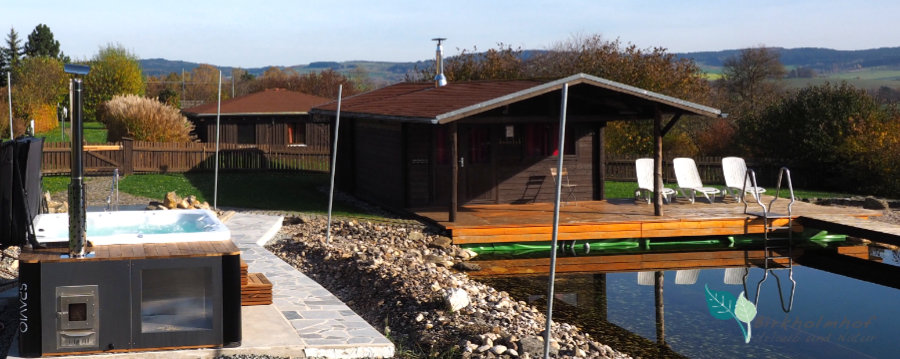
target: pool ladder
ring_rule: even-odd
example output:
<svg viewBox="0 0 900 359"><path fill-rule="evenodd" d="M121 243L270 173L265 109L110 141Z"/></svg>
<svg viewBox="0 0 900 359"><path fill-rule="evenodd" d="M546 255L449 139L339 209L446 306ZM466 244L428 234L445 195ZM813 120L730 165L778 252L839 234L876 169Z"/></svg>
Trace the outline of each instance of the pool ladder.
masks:
<svg viewBox="0 0 900 359"><path fill-rule="evenodd" d="M786 313L791 311L797 282L793 278L793 255L792 251L793 245L793 228L792 206L795 200L789 168L782 167L779 171L775 195L767 206L761 201L755 173L752 169L748 169L745 176L744 189L741 195L744 205L744 213L763 218L764 222L764 261L763 265L764 273L763 277L757 284L754 301L754 305L758 304L759 296L762 285L768 278L770 273L775 278L783 311ZM784 213L773 212L775 204L779 197L784 178L790 195L790 200L786 205ZM763 211L748 211L749 204L743 199L748 182L752 184L755 200ZM787 270L791 286L790 295L786 304L780 279L775 270ZM745 295L749 296L746 283L749 273L749 269L744 273L743 282ZM785 226L775 225L776 220L784 220L788 220ZM777 260L782 260L787 259L787 264L778 263Z"/></svg>
<svg viewBox="0 0 900 359"><path fill-rule="evenodd" d="M112 181L111 185L110 192L106 200L107 205L106 210L107 212L112 211L119 211L119 172L117 167L113 173ZM116 200L113 203L113 198Z"/></svg>

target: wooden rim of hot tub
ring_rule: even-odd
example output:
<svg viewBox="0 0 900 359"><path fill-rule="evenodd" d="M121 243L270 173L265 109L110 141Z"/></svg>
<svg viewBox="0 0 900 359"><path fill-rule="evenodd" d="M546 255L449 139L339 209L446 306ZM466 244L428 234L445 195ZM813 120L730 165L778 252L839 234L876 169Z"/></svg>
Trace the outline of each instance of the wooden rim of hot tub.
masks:
<svg viewBox="0 0 900 359"><path fill-rule="evenodd" d="M210 241L163 243L129 244L93 246L88 248L93 255L83 258L63 258L62 255L68 253L68 247L59 247L36 249L23 249L19 257L20 262L25 263L52 262L65 262L111 260L149 259L154 258L203 257L234 255L239 255L240 251L231 240L224 241Z"/></svg>

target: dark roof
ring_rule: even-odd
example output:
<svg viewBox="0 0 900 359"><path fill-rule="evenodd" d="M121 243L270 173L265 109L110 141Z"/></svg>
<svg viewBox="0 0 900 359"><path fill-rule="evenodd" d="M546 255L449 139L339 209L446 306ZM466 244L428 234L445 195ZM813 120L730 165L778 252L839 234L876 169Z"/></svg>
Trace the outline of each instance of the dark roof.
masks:
<svg viewBox="0 0 900 359"><path fill-rule="evenodd" d="M274 115L307 114L311 107L329 102L331 99L283 89L270 89L250 94L226 100L221 102L221 115L257 115L261 114ZM216 116L218 104L213 102L182 110L182 112L197 117Z"/></svg>
<svg viewBox="0 0 900 359"><path fill-rule="evenodd" d="M611 91L636 99L659 103L663 112L699 115L709 117L724 117L720 110L590 75L584 74L577 74L564 78L551 81L524 80L506 81L479 81L450 83L442 87L435 87L433 83L402 83L343 99L341 105L341 115L390 120L437 123L447 123L509 104L561 89L564 84L574 85L585 84ZM337 106L336 101L312 108L311 114L335 115Z"/></svg>

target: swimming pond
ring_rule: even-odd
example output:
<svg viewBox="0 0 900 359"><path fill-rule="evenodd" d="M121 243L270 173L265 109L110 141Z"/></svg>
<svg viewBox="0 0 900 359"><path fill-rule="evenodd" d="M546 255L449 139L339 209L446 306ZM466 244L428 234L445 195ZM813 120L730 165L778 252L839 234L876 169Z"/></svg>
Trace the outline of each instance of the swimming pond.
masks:
<svg viewBox="0 0 900 359"><path fill-rule="evenodd" d="M707 299L707 288L714 292L728 292L737 298L744 289L742 282L722 268L663 272L662 296L663 322L656 321L656 287L638 272L617 272L557 275L554 319L578 325L599 341L632 355L645 357L698 358L752 357L769 358L894 358L900 348L896 333L900 333L900 290L806 266L794 265L793 276L797 283L790 312L784 313L775 280L771 277L761 286L756 315L750 323L750 339L748 344L736 320L719 320L711 315ZM545 304L547 276L520 277L478 278L491 286L508 292L517 299L540 305ZM750 268L746 285L753 301L757 282L764 276L761 268ZM896 251L872 250L890 264L900 257ZM776 271L782 280L784 299L789 300L790 282L785 280L788 271ZM665 346L658 346L658 326L662 326Z"/></svg>

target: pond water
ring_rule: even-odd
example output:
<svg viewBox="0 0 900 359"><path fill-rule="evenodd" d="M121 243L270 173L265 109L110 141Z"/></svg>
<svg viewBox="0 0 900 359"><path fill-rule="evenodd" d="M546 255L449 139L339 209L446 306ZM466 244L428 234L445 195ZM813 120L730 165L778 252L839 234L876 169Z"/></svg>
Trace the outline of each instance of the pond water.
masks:
<svg viewBox="0 0 900 359"><path fill-rule="evenodd" d="M726 278L725 269L717 268L681 273L689 284L676 284L677 271L663 271L662 300L664 315L662 324L656 320L655 289L652 280L646 285L639 284L638 272L572 274L557 274L554 319L578 325L600 342L635 356L677 358L897 358L900 352L900 290L795 264L792 276L797 282L791 311L785 313L782 308L776 281L770 276L762 285L757 306L757 313L750 325L750 340L747 344L737 320L719 320L712 316L708 307L706 290L730 292L735 298L744 290L744 286ZM547 276L484 278L480 280L515 297L543 307L547 288ZM886 264L900 265L900 254L895 250L873 249L872 253L884 259ZM764 276L761 268L751 268L746 286L753 302L757 282ZM790 282L785 279L789 271L775 271L782 280L785 302L790 298ZM665 347L657 346L658 323L664 325ZM696 281L692 281L691 274L696 274Z"/></svg>

